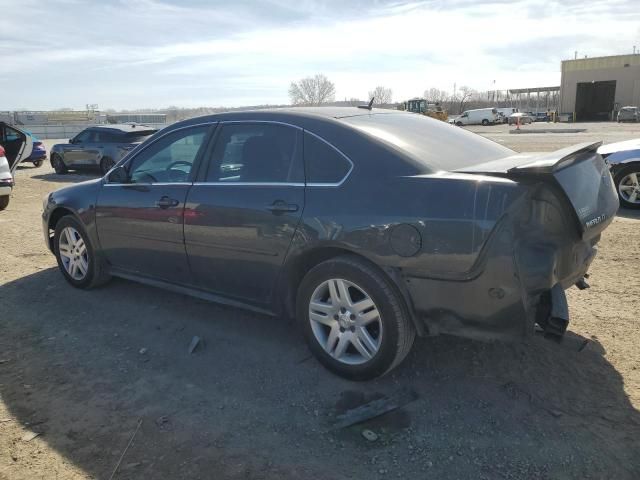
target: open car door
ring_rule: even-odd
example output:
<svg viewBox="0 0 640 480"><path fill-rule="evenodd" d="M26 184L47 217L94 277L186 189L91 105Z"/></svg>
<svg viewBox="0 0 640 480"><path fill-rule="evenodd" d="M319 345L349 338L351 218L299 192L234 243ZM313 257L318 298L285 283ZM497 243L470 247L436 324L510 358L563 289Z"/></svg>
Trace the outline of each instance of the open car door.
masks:
<svg viewBox="0 0 640 480"><path fill-rule="evenodd" d="M12 175L20 162L31 154L33 146L33 140L31 135L13 126L0 121L0 144L4 149L6 158Z"/></svg>

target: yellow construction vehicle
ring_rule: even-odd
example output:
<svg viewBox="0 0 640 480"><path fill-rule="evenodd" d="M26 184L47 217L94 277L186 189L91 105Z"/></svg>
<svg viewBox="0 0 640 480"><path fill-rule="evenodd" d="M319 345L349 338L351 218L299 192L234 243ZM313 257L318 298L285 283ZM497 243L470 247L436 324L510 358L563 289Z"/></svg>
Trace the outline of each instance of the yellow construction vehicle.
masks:
<svg viewBox="0 0 640 480"><path fill-rule="evenodd" d="M443 121L448 121L448 113L441 107L439 103L429 103L425 98L414 98L400 104L399 109L428 116Z"/></svg>

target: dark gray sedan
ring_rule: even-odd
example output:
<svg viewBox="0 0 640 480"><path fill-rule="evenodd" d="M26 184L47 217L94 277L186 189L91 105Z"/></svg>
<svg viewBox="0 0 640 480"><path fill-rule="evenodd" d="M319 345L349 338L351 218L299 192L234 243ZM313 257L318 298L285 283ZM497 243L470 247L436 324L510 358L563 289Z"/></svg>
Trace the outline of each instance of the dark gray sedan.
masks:
<svg viewBox="0 0 640 480"><path fill-rule="evenodd" d="M595 144L584 144L544 155L521 155L477 135L424 116L397 111L350 108L317 108L225 113L188 120L166 128L135 149L103 178L60 189L45 199L43 218L44 236L66 280L79 289L94 287L116 276L273 315L296 318L314 355L330 370L351 379L367 379L384 374L399 364L410 350L415 336L450 334L481 339L521 339L533 333L536 324L550 335L563 335L569 318L564 290L573 285L585 288L584 276L596 252L596 243L619 207L611 177Z"/></svg>
<svg viewBox="0 0 640 480"><path fill-rule="evenodd" d="M50 154L51 165L58 174L64 174L70 170L74 170L99 167L103 174L107 173L112 167L132 149L157 131L157 130L144 125L130 124L119 125L113 124L111 125L100 125L87 128L83 130L65 144L57 144L52 147Z"/></svg>

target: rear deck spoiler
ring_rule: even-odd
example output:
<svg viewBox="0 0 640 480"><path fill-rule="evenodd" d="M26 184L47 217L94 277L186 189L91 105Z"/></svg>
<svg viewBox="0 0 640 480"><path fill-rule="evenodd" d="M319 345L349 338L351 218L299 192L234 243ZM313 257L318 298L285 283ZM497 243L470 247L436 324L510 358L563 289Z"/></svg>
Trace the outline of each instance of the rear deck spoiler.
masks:
<svg viewBox="0 0 640 480"><path fill-rule="evenodd" d="M597 142L591 143L587 142L564 148L553 152L536 154L535 153L519 154L488 162L470 166L455 170L455 172L466 173L480 173L484 174L508 176L531 174L539 174L552 173L562 168L570 165L577 160L582 159L584 154L591 155L597 153L597 149L602 145L602 142Z"/></svg>

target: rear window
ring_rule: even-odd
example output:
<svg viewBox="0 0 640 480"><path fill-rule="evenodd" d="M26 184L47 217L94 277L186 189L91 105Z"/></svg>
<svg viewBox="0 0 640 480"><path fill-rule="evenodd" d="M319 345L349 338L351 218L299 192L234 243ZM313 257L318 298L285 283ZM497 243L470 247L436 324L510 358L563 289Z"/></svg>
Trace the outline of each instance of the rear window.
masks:
<svg viewBox="0 0 640 480"><path fill-rule="evenodd" d="M143 142L156 132L156 130L150 130L146 131L133 132L127 133L122 136L120 141L127 143L139 143Z"/></svg>
<svg viewBox="0 0 640 480"><path fill-rule="evenodd" d="M447 123L421 115L402 113L360 115L340 119L355 128L402 151L413 160L420 171L426 173L443 170L455 170L513 155L515 152L481 136Z"/></svg>

